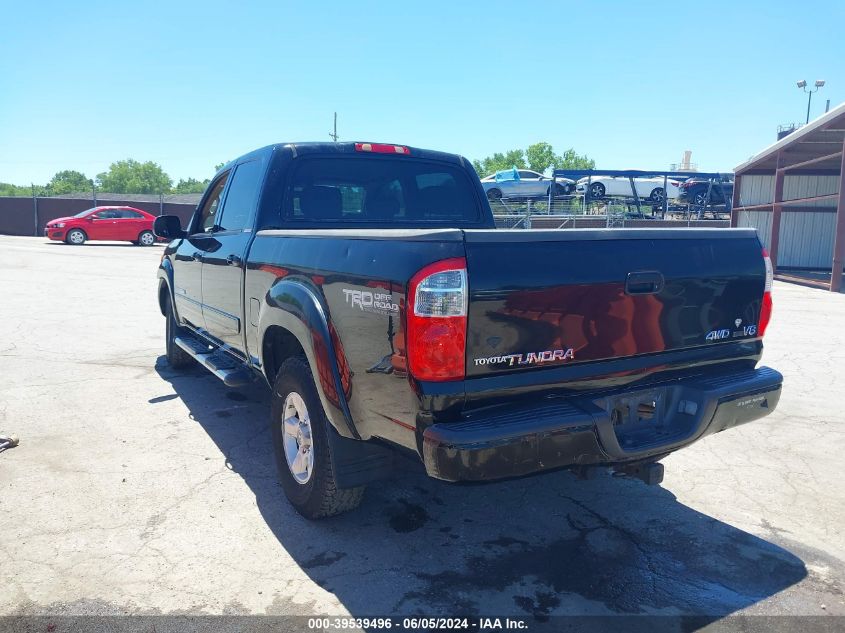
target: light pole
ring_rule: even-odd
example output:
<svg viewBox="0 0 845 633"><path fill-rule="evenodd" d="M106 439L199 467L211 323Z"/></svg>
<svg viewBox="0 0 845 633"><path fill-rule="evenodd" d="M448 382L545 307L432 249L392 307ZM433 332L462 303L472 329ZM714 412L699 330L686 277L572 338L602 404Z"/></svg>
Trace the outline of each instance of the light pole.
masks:
<svg viewBox="0 0 845 633"><path fill-rule="evenodd" d="M825 85L825 80L815 80L814 85L815 89L808 89L806 80L799 80L796 85L800 88L804 90L804 92L808 94L808 102L806 120L805 124L809 122L810 108L812 96L813 93L818 91L818 90Z"/></svg>

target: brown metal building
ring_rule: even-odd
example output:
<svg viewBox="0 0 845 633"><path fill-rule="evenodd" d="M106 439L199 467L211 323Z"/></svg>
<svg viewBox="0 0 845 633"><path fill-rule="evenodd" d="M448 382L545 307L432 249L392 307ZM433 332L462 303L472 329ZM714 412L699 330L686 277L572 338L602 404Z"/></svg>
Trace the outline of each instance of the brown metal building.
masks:
<svg viewBox="0 0 845 633"><path fill-rule="evenodd" d="M832 271L829 287L834 291L840 291L845 260L845 141L845 102L765 149L735 168L736 177L731 225L756 227L776 269Z"/></svg>

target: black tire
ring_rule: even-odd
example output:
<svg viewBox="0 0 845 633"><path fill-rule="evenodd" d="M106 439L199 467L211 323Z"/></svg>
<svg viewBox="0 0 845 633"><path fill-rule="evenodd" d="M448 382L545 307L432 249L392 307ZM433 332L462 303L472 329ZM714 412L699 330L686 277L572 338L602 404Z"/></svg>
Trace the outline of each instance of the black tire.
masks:
<svg viewBox="0 0 845 633"><path fill-rule="evenodd" d="M502 197L502 192L498 189L494 188L487 191L487 196L489 200L500 200Z"/></svg>
<svg viewBox="0 0 845 633"><path fill-rule="evenodd" d="M662 203L665 195L663 187L657 187L651 191L649 198L652 202L657 203Z"/></svg>
<svg viewBox="0 0 845 633"><path fill-rule="evenodd" d="M588 191L590 198L595 200L604 198L606 193L605 186L601 183L591 183Z"/></svg>
<svg viewBox="0 0 845 633"><path fill-rule="evenodd" d="M166 321L166 358L169 366L174 369L181 369L189 367L195 363L194 359L184 350L175 343L174 339L182 329L177 325L173 312L169 294L165 299L165 304L164 308Z"/></svg>
<svg viewBox="0 0 845 633"><path fill-rule="evenodd" d="M568 188L565 186L558 183L554 183L553 196L557 197L565 195L568 193ZM547 189L547 195L550 193Z"/></svg>
<svg viewBox="0 0 845 633"><path fill-rule="evenodd" d="M703 207L707 205L707 196L706 192L696 192L693 197L693 205Z"/></svg>
<svg viewBox="0 0 845 633"><path fill-rule="evenodd" d="M302 357L293 357L284 362L278 372L273 389L271 405L271 425L273 446L282 487L291 505L304 517L312 520L328 517L355 509L362 502L365 486L341 490L337 487L334 474L335 470L328 444L329 423L323 410L307 360ZM307 481L301 483L294 477L285 455L283 426L286 400L291 393L299 394L307 408L310 421L311 447L313 454L313 468Z"/></svg>
<svg viewBox="0 0 845 633"><path fill-rule="evenodd" d="M87 239L85 232L80 229L75 228L68 231L68 232L65 238L65 242L70 245L83 245Z"/></svg>
<svg viewBox="0 0 845 633"><path fill-rule="evenodd" d="M143 247L150 246L154 245L156 240L154 233L151 231L147 230L141 232L138 237L138 240L134 242L135 244Z"/></svg>

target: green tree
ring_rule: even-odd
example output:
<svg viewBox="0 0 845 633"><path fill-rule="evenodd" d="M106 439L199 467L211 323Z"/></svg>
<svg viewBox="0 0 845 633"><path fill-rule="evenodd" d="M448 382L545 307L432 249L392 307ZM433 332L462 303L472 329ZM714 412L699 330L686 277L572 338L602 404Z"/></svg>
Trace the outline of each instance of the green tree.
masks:
<svg viewBox="0 0 845 633"><path fill-rule="evenodd" d="M472 162L478 174L482 178L493 173L509 169L513 167L522 168L526 168L525 152L520 149L508 151L504 153L498 152L481 160L476 160Z"/></svg>
<svg viewBox="0 0 845 633"><path fill-rule="evenodd" d="M111 164L108 171L97 175L97 181L99 188L103 191L111 193L145 193L152 194L156 193L169 192L172 187L172 180L157 163L150 161L142 163L133 159L121 160Z"/></svg>
<svg viewBox="0 0 845 633"><path fill-rule="evenodd" d="M50 195L60 195L69 193L86 192L91 190L92 182L83 173L73 170L63 170L55 174L46 187Z"/></svg>
<svg viewBox="0 0 845 633"><path fill-rule="evenodd" d="M555 155L554 150L551 144L544 142L539 142L529 146L525 151L529 169L540 173L544 173L549 168L555 165L559 157Z"/></svg>
<svg viewBox="0 0 845 633"><path fill-rule="evenodd" d="M173 193L181 194L196 193L203 193L208 185L210 181L207 179L200 181L194 178L189 178L187 179L180 179L179 181L173 189Z"/></svg>
<svg viewBox="0 0 845 633"><path fill-rule="evenodd" d="M554 165L555 169L595 169L595 160L588 158L586 154L582 155L577 154L573 148L569 148L561 156L557 156Z"/></svg>
<svg viewBox="0 0 845 633"><path fill-rule="evenodd" d="M32 196L32 186L20 186L9 183L0 183L0 196L7 197L11 197ZM43 187L39 186L36 189L36 195L43 195Z"/></svg>
<svg viewBox="0 0 845 633"><path fill-rule="evenodd" d="M215 174L217 172L225 166L226 162L220 162L214 166L214 170Z"/></svg>
<svg viewBox="0 0 845 633"><path fill-rule="evenodd" d="M480 160L473 161L473 165L481 178L499 171L506 170L513 167L530 169L542 173L550 168L563 169L592 169L595 165L594 161L586 156L577 154L573 148L568 149L561 155L556 154L552 145L545 142L539 142L529 146L526 150L513 150L503 153L499 152Z"/></svg>

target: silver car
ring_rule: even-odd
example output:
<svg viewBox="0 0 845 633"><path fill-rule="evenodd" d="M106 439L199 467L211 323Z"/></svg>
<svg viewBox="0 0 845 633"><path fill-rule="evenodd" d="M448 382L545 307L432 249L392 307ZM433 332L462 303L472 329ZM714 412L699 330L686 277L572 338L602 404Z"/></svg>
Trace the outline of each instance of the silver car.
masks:
<svg viewBox="0 0 845 633"><path fill-rule="evenodd" d="M487 195L488 199L495 200L503 198L521 198L548 197L552 179L532 170L522 169L501 171L481 179L482 185ZM575 181L568 179L558 178L554 183L553 196L570 195L575 189Z"/></svg>

